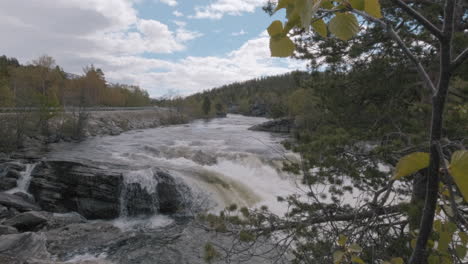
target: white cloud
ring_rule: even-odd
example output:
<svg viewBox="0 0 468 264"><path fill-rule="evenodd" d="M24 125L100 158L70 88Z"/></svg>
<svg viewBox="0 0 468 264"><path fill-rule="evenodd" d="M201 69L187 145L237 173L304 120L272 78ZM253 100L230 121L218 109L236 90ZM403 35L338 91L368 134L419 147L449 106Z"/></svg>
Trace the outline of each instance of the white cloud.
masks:
<svg viewBox="0 0 468 264"><path fill-rule="evenodd" d="M267 1L265 0L216 0L215 2L210 4L206 6L199 6L195 7L195 14L189 17L193 18L204 19L202 18L215 19L221 19L225 14L232 15L240 15L245 12L253 13L257 7L263 6Z"/></svg>
<svg viewBox="0 0 468 264"><path fill-rule="evenodd" d="M185 15L181 12L177 10L176 9L173 13L173 15L177 17L181 17Z"/></svg>
<svg viewBox="0 0 468 264"><path fill-rule="evenodd" d="M160 0L161 2L166 4L170 6L174 6L178 5L177 1L175 0Z"/></svg>
<svg viewBox="0 0 468 264"><path fill-rule="evenodd" d="M133 4L139 0L16 0L14 1L0 1L0 31L5 36L0 43L0 50L8 56L15 57L25 64L43 54L47 54L54 57L59 65L70 73L82 73L82 67L91 64L103 69L109 81L136 84L148 90L152 96L159 96L173 90L185 95L236 81L246 80L257 77L282 73L303 67L303 63L290 60L270 59L268 47L268 37L263 33L258 37L248 41L238 49L224 55L202 57L190 56L176 61L150 58L145 58L142 54L174 53L185 49L189 41L202 36L200 32L189 30L186 21L174 21L174 25L168 25L156 20L139 18Z"/></svg>
<svg viewBox="0 0 468 264"><path fill-rule="evenodd" d="M238 32L234 32L230 34L233 36L241 36L247 34L247 32L246 32L242 29L242 30Z"/></svg>
<svg viewBox="0 0 468 264"><path fill-rule="evenodd" d="M167 62L149 59L125 58L126 61L138 61L137 67L132 67L133 63L129 63L121 64L122 68L115 68L107 74L114 79L123 82L135 82L148 89L151 95L156 96L167 94L170 90L172 93L176 92L181 95L186 95L237 81L247 80L258 77L285 73L291 71L298 69L306 69L305 62L290 59L284 60L271 58L268 46L269 38L262 35L257 38L248 41L238 49L231 52L222 57L209 56L207 57L200 57L190 56L175 62Z"/></svg>

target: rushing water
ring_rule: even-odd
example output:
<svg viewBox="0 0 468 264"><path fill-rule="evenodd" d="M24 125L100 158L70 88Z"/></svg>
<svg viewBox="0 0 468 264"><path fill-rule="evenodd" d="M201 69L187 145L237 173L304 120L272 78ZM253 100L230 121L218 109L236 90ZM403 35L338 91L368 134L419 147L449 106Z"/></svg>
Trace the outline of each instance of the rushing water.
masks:
<svg viewBox="0 0 468 264"><path fill-rule="evenodd" d="M97 137L78 144L65 143L56 145L48 158L56 158L99 163L103 166L117 166L131 170L125 176L125 182L130 183L138 183L149 191L154 190L156 184L151 171L152 167L162 168L191 187L193 191L206 201L208 209L215 211L219 210L233 203L243 206L254 207L266 205L274 212L280 214L286 211L285 205L277 203L277 196L283 196L297 192L295 177L281 171L282 162L285 157L294 158L293 154L287 153L280 143L284 136L261 132L249 131L249 127L267 121L266 119L234 115L230 115L226 118L204 121L196 121L189 124L134 131L115 136Z"/></svg>

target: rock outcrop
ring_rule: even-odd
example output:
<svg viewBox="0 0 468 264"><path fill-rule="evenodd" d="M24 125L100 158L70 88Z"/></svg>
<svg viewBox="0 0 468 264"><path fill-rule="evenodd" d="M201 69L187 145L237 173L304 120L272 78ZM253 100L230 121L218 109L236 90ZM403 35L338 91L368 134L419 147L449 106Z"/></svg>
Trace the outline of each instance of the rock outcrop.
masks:
<svg viewBox="0 0 468 264"><path fill-rule="evenodd" d="M47 215L44 213L36 211L30 211L32 212L27 212L19 214L3 222L4 225L11 226L22 232L29 231L34 231L39 227L44 224L48 221Z"/></svg>
<svg viewBox="0 0 468 264"><path fill-rule="evenodd" d="M119 216L119 202L122 179L122 174L111 170L105 170L79 163L66 161L49 161L47 162L42 162L33 170L29 191L34 197L39 205L45 210L50 212L63 213L74 211L78 212L89 219L110 219Z"/></svg>
<svg viewBox="0 0 468 264"><path fill-rule="evenodd" d="M282 119L280 119L268 121L264 123L253 126L249 128L249 130L260 131L270 132L277 133L290 133L291 131L294 127L294 121L290 119L286 118Z"/></svg>
<svg viewBox="0 0 468 264"><path fill-rule="evenodd" d="M42 233L34 233L28 232L26 233L5 235L1 236L0 243L0 256L24 259L34 258L43 259L48 259L50 256L46 244L47 240L46 236Z"/></svg>
<svg viewBox="0 0 468 264"><path fill-rule="evenodd" d="M17 195L5 193L0 193L0 205L2 205L9 208L13 208L21 212L32 211L39 211L41 208L37 205L29 201L28 201L22 197Z"/></svg>
<svg viewBox="0 0 468 264"><path fill-rule="evenodd" d="M50 212L63 213L74 211L89 219L114 219L124 212L131 216L143 214L153 214L157 212L171 214L180 211L185 205L185 200L182 192L187 193L187 189L181 190L181 184L176 182L172 176L160 170L154 170L154 176L158 184L154 193L150 193L137 183L125 183L122 172L117 170L104 169L80 163L67 161L47 161L39 164L33 171L29 191L34 197L38 204L45 210Z"/></svg>

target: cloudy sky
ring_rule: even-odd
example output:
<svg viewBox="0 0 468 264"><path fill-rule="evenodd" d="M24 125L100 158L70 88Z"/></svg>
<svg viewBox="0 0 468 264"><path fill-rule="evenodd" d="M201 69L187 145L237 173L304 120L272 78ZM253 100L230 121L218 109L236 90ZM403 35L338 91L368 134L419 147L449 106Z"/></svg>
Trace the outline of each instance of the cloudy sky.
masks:
<svg viewBox="0 0 468 264"><path fill-rule="evenodd" d="M156 97L174 93L185 95L237 81L245 80L261 76L280 74L304 67L304 63L288 59L274 59L269 57L268 40L265 30L274 19L282 19L281 14L272 18L263 12L261 8L265 0L1 0L0 5L0 54L18 58L21 63L27 63L43 54L51 55L66 71L78 74L82 73L83 66L92 64L103 69L109 81L139 85L149 91L152 97Z"/></svg>

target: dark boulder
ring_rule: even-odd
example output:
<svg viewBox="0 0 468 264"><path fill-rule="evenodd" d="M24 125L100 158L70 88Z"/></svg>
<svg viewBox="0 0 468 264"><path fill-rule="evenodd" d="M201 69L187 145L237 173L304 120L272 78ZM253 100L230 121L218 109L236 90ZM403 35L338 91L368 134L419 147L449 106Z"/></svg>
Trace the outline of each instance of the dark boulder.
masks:
<svg viewBox="0 0 468 264"><path fill-rule="evenodd" d="M18 233L18 230L15 228L11 226L4 225L0 225L0 236L3 235L11 234L15 234Z"/></svg>
<svg viewBox="0 0 468 264"><path fill-rule="evenodd" d="M280 119L268 121L261 124L256 125L249 128L249 130L257 131L261 131L277 133L290 133L291 131L294 127L294 121L290 119L284 118L285 119Z"/></svg>
<svg viewBox="0 0 468 264"><path fill-rule="evenodd" d="M37 230L37 228L44 224L48 221L47 215L45 213L34 211L30 211L32 212L27 212L19 214L3 222L4 225L15 227L17 229L23 232L28 231L33 231Z"/></svg>
<svg viewBox="0 0 468 264"><path fill-rule="evenodd" d="M190 192L188 188L184 185L176 182L174 178L166 172L162 171L158 171L155 173L158 179L157 192L159 204L159 211L162 213L170 214L179 212L180 211L188 206Z"/></svg>
<svg viewBox="0 0 468 264"><path fill-rule="evenodd" d="M0 193L0 205L7 206L5 207L13 208L21 212L30 211L37 211L41 210L41 208L35 204L30 202L26 200L22 197L16 195L5 193Z"/></svg>
<svg viewBox="0 0 468 264"><path fill-rule="evenodd" d="M111 219L119 216L120 208L120 196L122 181L122 174L113 170L103 169L80 163L65 161L50 161L46 162L42 162L36 167L32 173L32 178L29 191L34 197L39 205L47 211L60 213L64 213L74 211L79 213L89 219Z"/></svg>

